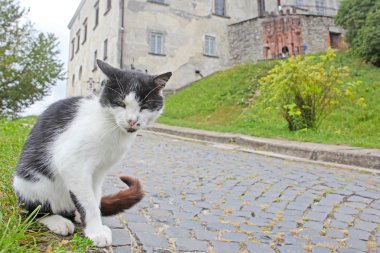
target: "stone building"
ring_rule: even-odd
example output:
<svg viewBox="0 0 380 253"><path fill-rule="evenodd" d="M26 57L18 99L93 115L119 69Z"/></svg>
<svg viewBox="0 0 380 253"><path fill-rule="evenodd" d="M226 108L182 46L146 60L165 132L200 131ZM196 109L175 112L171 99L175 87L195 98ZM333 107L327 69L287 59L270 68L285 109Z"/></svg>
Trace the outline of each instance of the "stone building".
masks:
<svg viewBox="0 0 380 253"><path fill-rule="evenodd" d="M152 74L158 74L162 72L173 71L173 76L167 86L167 90L175 90L208 75L237 63L277 57L284 46L288 46L290 54L303 53L306 45L308 47L307 52L315 52L325 50L331 43L329 35L339 36L341 30L335 27L331 17L335 15L340 0L82 0L69 24L71 43L68 68L67 96L85 95L99 88L102 77L95 60L102 59L115 66L125 69L134 69Z"/></svg>

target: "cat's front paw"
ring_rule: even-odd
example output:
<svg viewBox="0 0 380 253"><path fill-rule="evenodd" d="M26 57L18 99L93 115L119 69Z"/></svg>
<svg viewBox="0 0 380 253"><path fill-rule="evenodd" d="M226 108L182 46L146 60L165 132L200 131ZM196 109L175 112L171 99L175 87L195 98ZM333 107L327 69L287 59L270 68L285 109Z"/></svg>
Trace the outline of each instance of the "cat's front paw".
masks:
<svg viewBox="0 0 380 253"><path fill-rule="evenodd" d="M57 234L60 235L66 236L72 234L74 231L74 224L69 220L59 215L50 215L39 220L39 222L43 224L48 227L48 229Z"/></svg>
<svg viewBox="0 0 380 253"><path fill-rule="evenodd" d="M87 237L94 242L94 246L100 247L103 247L110 246L112 242L112 234L111 229L104 225L100 226L102 227L96 228L87 228L84 230L86 238Z"/></svg>

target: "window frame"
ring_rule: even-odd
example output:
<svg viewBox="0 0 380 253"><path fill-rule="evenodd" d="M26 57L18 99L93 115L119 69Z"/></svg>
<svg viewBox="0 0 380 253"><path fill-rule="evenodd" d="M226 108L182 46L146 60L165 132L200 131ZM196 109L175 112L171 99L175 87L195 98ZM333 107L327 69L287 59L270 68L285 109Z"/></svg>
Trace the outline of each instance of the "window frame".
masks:
<svg viewBox="0 0 380 253"><path fill-rule="evenodd" d="M211 35L204 35L203 51L203 55L205 56L212 57L218 57L216 43L216 37Z"/></svg>
<svg viewBox="0 0 380 253"><path fill-rule="evenodd" d="M315 0L315 4L316 14L319 15L325 15L325 0Z"/></svg>
<svg viewBox="0 0 380 253"><path fill-rule="evenodd" d="M76 38L77 42L76 45L75 54L79 52L81 42L80 41L80 36L81 30L79 29L76 34Z"/></svg>
<svg viewBox="0 0 380 253"><path fill-rule="evenodd" d="M74 37L71 41L71 55L70 60L73 60L75 53L75 38L77 37Z"/></svg>
<svg viewBox="0 0 380 253"><path fill-rule="evenodd" d="M162 32L155 31L150 33L149 42L149 53L153 55L159 55L164 56L165 54L164 52L165 36L163 32ZM158 51L157 52L158 46L158 42L157 38L160 38L160 41L161 45ZM152 49L154 45L154 51ZM155 45L151 44L154 43L154 44ZM153 41L154 39L154 42Z"/></svg>
<svg viewBox="0 0 380 253"><path fill-rule="evenodd" d="M226 5L226 0L216 0L212 1L214 2L213 14L217 16L226 17L227 17L226 9L227 3ZM222 8L223 12L221 13L220 14L217 10L220 8L216 8L218 7L216 6L220 4L216 2L218 2L219 1L223 1L223 10Z"/></svg>
<svg viewBox="0 0 380 253"><path fill-rule="evenodd" d="M105 15L111 10L112 4L112 0L106 0L106 10L104 14Z"/></svg>
<svg viewBox="0 0 380 253"><path fill-rule="evenodd" d="M94 6L95 11L95 15L94 26L93 30L95 30L99 24L99 10L100 12L99 7L99 2L96 2Z"/></svg>
<svg viewBox="0 0 380 253"><path fill-rule="evenodd" d="M86 18L83 23L83 27L84 33L82 43L82 45L86 42L87 38L88 28L88 19Z"/></svg>
<svg viewBox="0 0 380 253"><path fill-rule="evenodd" d="M93 56L94 57L93 62L93 71L92 69L93 72L97 70L97 50L95 50Z"/></svg>
<svg viewBox="0 0 380 253"><path fill-rule="evenodd" d="M103 45L103 60L107 60L108 56L108 38L104 40Z"/></svg>

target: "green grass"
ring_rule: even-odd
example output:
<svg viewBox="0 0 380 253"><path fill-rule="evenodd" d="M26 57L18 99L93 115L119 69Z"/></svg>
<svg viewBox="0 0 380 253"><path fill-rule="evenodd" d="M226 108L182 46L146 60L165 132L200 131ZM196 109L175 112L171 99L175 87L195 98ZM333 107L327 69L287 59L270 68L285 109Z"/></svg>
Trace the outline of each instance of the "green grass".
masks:
<svg viewBox="0 0 380 253"><path fill-rule="evenodd" d="M165 111L159 120L160 123L179 126L225 132L241 133L247 135L322 143L339 144L376 148L380 148L380 69L366 64L347 53L338 53L337 60L340 64L349 66L351 70L350 80L361 80L363 84L356 88L357 95L365 98L368 107L362 108L347 100L344 104L327 117L318 130L303 130L295 132L290 132L285 121L278 112L271 110L266 110L263 105L256 103L254 93L258 87L258 79L277 63L272 61L255 64L245 64L236 66L228 70L214 74L195 83L189 87L166 99Z"/></svg>
<svg viewBox="0 0 380 253"><path fill-rule="evenodd" d="M0 253L10 252L14 253L23 252L66 252L71 249L74 252L87 252L90 248L90 241L77 234L73 238L65 240L61 237L54 235L38 224L33 218L33 214L29 216L22 210L18 207L16 198L12 188L12 175L18 160L19 155L28 133L30 132L31 128L35 121L34 117L29 117L13 121L0 120L0 214Z"/></svg>

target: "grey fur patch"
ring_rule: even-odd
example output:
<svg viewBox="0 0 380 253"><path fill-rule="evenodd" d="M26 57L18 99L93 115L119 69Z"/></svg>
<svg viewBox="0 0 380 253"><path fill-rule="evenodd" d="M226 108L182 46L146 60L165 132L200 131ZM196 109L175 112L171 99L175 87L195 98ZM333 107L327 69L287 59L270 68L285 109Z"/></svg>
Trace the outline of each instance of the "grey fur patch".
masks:
<svg viewBox="0 0 380 253"><path fill-rule="evenodd" d="M84 226L86 226L85 224L86 212L84 208L79 201L76 196L72 191L69 191L70 195L71 198L76 208L80 215L81 221Z"/></svg>
<svg viewBox="0 0 380 253"><path fill-rule="evenodd" d="M27 139L20 157L19 163L16 168L16 175L33 182L38 182L40 177L43 176L53 180L54 178L54 171L50 168L51 156L47 151L49 144L54 141L55 137L64 131L70 122L74 119L79 106L80 101L84 97L74 97L62 100L61 100L53 104L41 114L38 120Z"/></svg>

